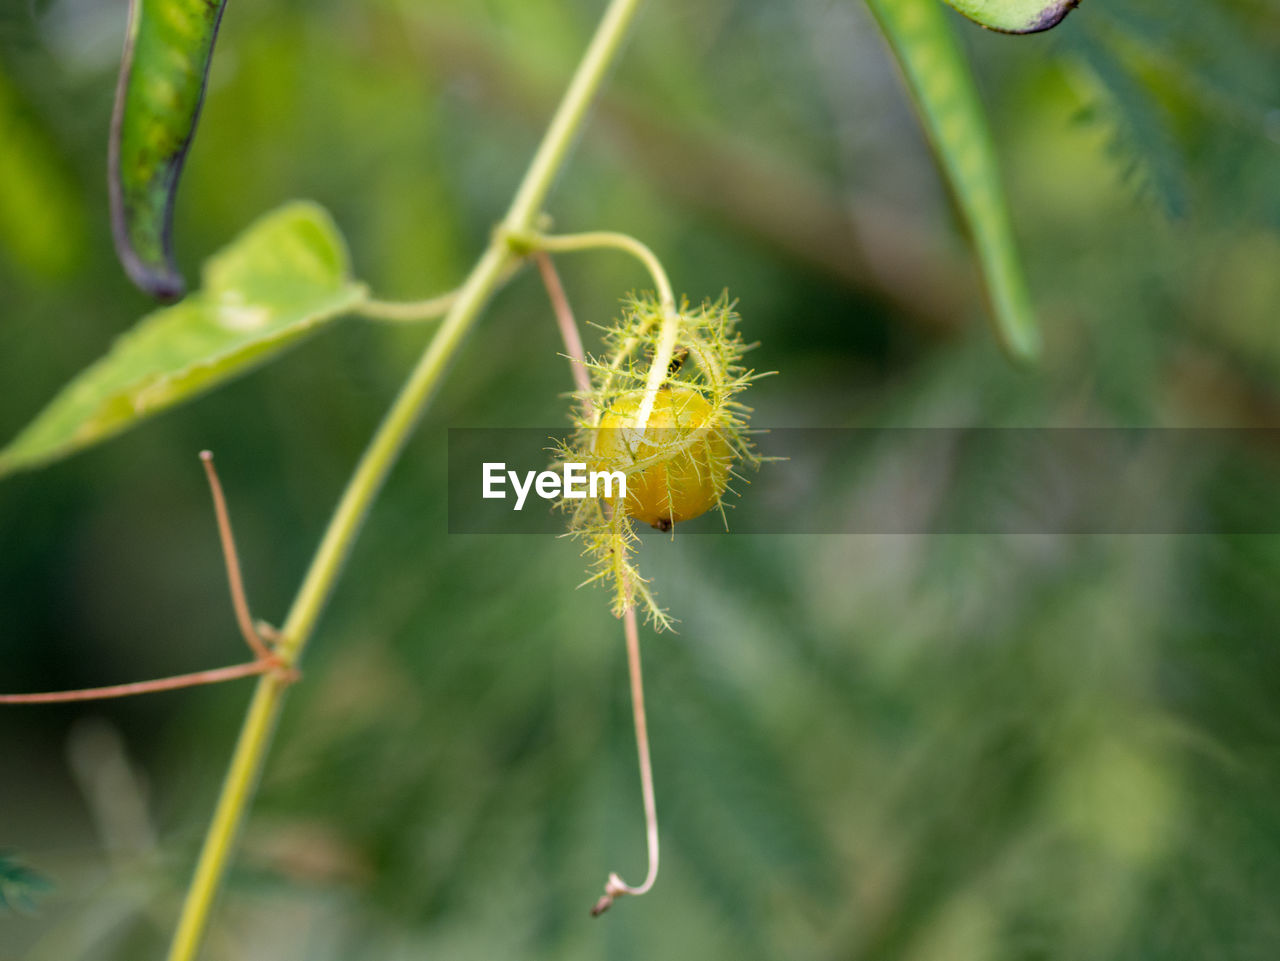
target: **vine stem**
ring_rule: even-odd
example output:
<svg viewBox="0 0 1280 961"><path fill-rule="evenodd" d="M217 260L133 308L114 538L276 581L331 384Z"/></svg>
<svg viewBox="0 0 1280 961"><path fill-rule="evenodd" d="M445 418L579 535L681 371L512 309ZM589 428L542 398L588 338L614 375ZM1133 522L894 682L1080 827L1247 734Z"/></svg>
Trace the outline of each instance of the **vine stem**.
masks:
<svg viewBox="0 0 1280 961"><path fill-rule="evenodd" d="M391 301L369 298L357 305L356 312L360 315L373 320L396 323L414 323L433 319L445 315L453 304L457 297L457 291L450 292L428 299L413 301Z"/></svg>
<svg viewBox="0 0 1280 961"><path fill-rule="evenodd" d="M547 291L570 364L575 386L587 409L585 415L588 420L594 417L591 402L591 385L583 342L561 281L550 256L544 251L539 251L533 256Z"/></svg>
<svg viewBox="0 0 1280 961"><path fill-rule="evenodd" d="M547 235L536 233L513 234L511 239L518 247L551 252L574 252L607 248L617 249L630 254L644 265L653 279L662 311L662 324L659 339L645 385L645 395L634 417L634 427L642 430L647 424L660 388L665 380L675 350L679 318L673 290L666 273L659 260L649 247L635 238L623 233L604 231L596 231L564 235Z"/></svg>
<svg viewBox="0 0 1280 961"><path fill-rule="evenodd" d="M337 506L280 633L276 654L285 669L293 667L304 651L364 519L407 440L433 396L454 353L517 257L508 237L531 230L589 108L639 8L641 0L611 0L515 195L507 214L450 305L438 330L364 452ZM279 715L288 678L272 672L259 680L243 724L182 910L168 956L169 961L192 961L197 954L240 827L252 797Z"/></svg>
<svg viewBox="0 0 1280 961"><path fill-rule="evenodd" d="M62 703L118 698L225 682L277 670L280 664L269 654L264 657L245 663L151 680L131 682L101 687L40 693L0 695L0 704L39 704Z"/></svg>
<svg viewBox="0 0 1280 961"><path fill-rule="evenodd" d="M215 467L212 451L204 450L199 455L205 471L214 506L216 520L222 548L233 609L239 628L247 644L258 661L270 660L273 655L259 634L251 615L244 588L239 560L223 489Z"/></svg>
<svg viewBox="0 0 1280 961"><path fill-rule="evenodd" d="M638 239L624 233L609 231L593 231L562 235L551 235L536 233L513 235L513 242L531 249L553 253L579 252L603 249L615 249L627 253L640 262L651 276L663 308L674 312L676 304L672 286L664 268L652 249Z"/></svg>
<svg viewBox="0 0 1280 961"><path fill-rule="evenodd" d="M657 878L659 867L659 837L644 697L637 619L634 604L628 604L624 612L624 620L634 725L637 747L646 830L648 869L644 882L638 886L627 885L617 873L611 873L606 881L605 893L592 908L591 916L598 916L608 909L619 895L643 895L651 889Z"/></svg>
<svg viewBox="0 0 1280 961"><path fill-rule="evenodd" d="M592 908L591 915L597 917L609 908L619 895L643 895L651 889L657 878L659 863L659 838L644 698L638 627L634 603L629 603L623 613L634 726L636 738L646 829L648 869L645 881L639 886L629 886L617 873L610 873L605 884L605 893ZM576 383L588 406L583 413L588 422L594 420L594 413L590 406L590 384L586 366L586 357L580 334L565 292L550 256L545 250L539 250L535 257L554 312ZM660 275L665 281L665 273L650 251L649 256L656 268L655 283ZM610 235L633 241L624 235ZM644 245L634 241L636 245L648 251Z"/></svg>
<svg viewBox="0 0 1280 961"><path fill-rule="evenodd" d="M210 488L234 612L243 637L256 658L251 662L154 679L90 688L26 694L0 694L0 705L67 703L118 698L226 682L273 671L291 679L295 678L296 671L286 669L266 645L260 629L254 625L244 590L237 550L224 494L210 451L205 450L200 455Z"/></svg>
<svg viewBox="0 0 1280 961"><path fill-rule="evenodd" d="M460 291L455 289L429 298L408 301L388 300L367 296L352 308L353 313L371 320L395 324L416 324L440 318L447 314L458 298ZM513 259L507 266L498 283L504 283L520 268L520 261Z"/></svg>

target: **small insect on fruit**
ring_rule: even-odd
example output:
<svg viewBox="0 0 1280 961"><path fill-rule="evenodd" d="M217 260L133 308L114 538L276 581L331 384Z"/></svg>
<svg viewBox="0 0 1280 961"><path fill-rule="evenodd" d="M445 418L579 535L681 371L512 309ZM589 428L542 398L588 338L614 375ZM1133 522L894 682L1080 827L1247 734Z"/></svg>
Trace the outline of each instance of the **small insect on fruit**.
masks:
<svg viewBox="0 0 1280 961"><path fill-rule="evenodd" d="M667 374L668 377L673 377L681 371L685 362L688 358L690 352L687 347L677 347L673 353L672 359L668 365Z"/></svg>
<svg viewBox="0 0 1280 961"><path fill-rule="evenodd" d="M595 435L593 452L599 469L620 470L627 476L626 514L666 532L675 524L694 518L718 505L728 483L735 451L716 423L716 409L696 390L686 386L669 385L659 389L645 428L633 426L646 393L642 390L630 391L617 398L603 415Z"/></svg>

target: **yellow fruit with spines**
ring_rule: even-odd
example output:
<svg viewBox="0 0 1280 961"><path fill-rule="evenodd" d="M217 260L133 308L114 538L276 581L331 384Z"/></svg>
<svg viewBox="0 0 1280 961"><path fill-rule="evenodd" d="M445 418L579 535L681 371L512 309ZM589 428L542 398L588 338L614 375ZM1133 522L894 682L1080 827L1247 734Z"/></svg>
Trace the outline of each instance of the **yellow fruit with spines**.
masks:
<svg viewBox="0 0 1280 961"><path fill-rule="evenodd" d="M734 457L733 448L717 422L717 409L698 391L687 386L668 384L658 390L647 424L642 429L634 426L646 391L632 390L616 398L602 416L594 438L595 469L620 470L626 475L627 496L624 509L629 516L666 532L675 524L694 518L717 506L726 489Z"/></svg>

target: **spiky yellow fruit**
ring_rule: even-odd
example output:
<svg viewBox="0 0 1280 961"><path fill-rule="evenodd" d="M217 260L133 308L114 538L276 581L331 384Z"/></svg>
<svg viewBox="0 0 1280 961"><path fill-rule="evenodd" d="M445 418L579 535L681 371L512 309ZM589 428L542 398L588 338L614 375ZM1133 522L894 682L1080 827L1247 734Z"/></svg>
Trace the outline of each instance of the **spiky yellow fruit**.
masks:
<svg viewBox="0 0 1280 961"><path fill-rule="evenodd" d="M717 422L717 411L698 391L685 386L669 385L659 389L646 425L642 429L634 425L646 392L642 390L629 391L616 399L602 416L593 444L597 462L607 470L622 470L626 476L627 497L625 507L627 515L665 531L679 523L701 515L717 505L726 489L733 459L733 449Z"/></svg>

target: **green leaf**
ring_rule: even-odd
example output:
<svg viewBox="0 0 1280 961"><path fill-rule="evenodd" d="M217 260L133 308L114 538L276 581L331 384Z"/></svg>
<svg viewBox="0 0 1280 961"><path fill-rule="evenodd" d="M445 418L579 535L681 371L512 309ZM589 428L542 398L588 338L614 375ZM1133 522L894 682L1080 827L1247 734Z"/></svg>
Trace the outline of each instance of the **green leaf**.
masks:
<svg viewBox="0 0 1280 961"><path fill-rule="evenodd" d="M143 290L161 299L174 299L184 292L184 283L174 264L171 243L173 205L179 178L202 105L208 70L225 0L132 0L125 50L118 84L109 147L109 182L113 233L117 253L131 280Z"/></svg>
<svg viewBox="0 0 1280 961"><path fill-rule="evenodd" d="M47 282L62 278L73 268L84 247L84 218L75 188L55 145L43 126L25 109L18 89L4 70L0 68L0 252L35 278Z"/></svg>
<svg viewBox="0 0 1280 961"><path fill-rule="evenodd" d="M1088 105L1080 119L1103 125L1109 130L1108 151L1120 166L1124 179L1133 186L1138 194L1148 196L1170 217L1180 217L1186 214L1189 203L1185 165L1170 130L1171 125L1157 98L1115 53L1089 36L1081 34L1067 48L1074 56L1077 80Z"/></svg>
<svg viewBox="0 0 1280 961"><path fill-rule="evenodd" d="M30 912L35 908L34 897L52 890L52 884L44 877L27 867L12 854L0 851L0 910L18 910Z"/></svg>
<svg viewBox="0 0 1280 961"><path fill-rule="evenodd" d="M909 89L976 246L992 306L996 332L1005 350L1017 360L1034 360L1040 349L1039 331L1022 272L989 130L968 64L948 24L942 6L934 0L867 0L901 67Z"/></svg>
<svg viewBox="0 0 1280 961"><path fill-rule="evenodd" d="M75 378L0 455L0 475L46 463L123 431L146 417L174 405L250 369L365 300L366 288L350 279L346 246L327 212L310 202L293 202L265 216L205 264L202 289L176 304L153 312L116 341L109 353Z"/></svg>
<svg viewBox="0 0 1280 961"><path fill-rule="evenodd" d="M1079 0L946 0L950 5L965 16L990 29L1008 33L1024 34L1045 31L1059 24L1067 14L1078 5Z"/></svg>

